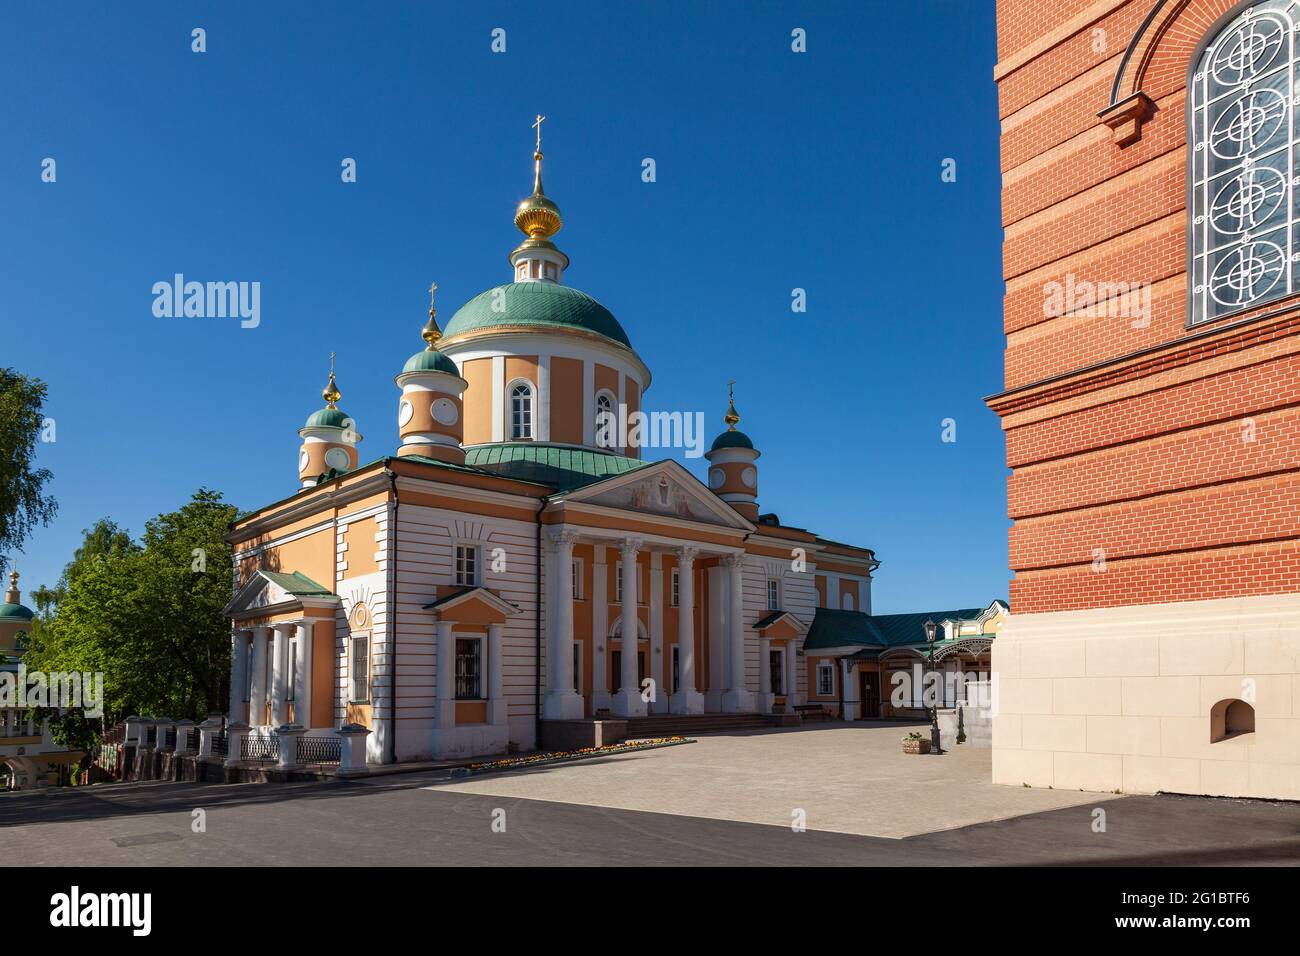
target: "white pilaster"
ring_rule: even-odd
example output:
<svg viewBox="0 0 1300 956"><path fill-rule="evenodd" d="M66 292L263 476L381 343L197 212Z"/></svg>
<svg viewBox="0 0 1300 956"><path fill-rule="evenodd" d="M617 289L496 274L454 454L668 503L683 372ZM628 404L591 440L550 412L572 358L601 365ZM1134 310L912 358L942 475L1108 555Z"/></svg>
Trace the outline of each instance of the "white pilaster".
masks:
<svg viewBox="0 0 1300 956"><path fill-rule="evenodd" d="M492 404L492 422L491 426L492 442L503 442L505 433L505 361L503 355L496 355L491 358Z"/></svg>
<svg viewBox="0 0 1300 956"><path fill-rule="evenodd" d="M445 731L454 729L456 725L456 710L454 693L455 645L453 631L455 623L448 621L439 621L436 628L436 664L434 725L435 731Z"/></svg>
<svg viewBox="0 0 1300 956"><path fill-rule="evenodd" d="M728 659L727 688L723 693L723 712L749 712L754 706L753 693L745 688L743 576L744 554L732 554L724 557L722 562L727 574L728 607L727 628Z"/></svg>
<svg viewBox="0 0 1300 956"><path fill-rule="evenodd" d="M536 432L538 441L546 442L550 440L551 396L550 382L551 376L551 356L547 354L539 355L537 370L538 381L537 385Z"/></svg>
<svg viewBox="0 0 1300 956"><path fill-rule="evenodd" d="M854 720L858 718L857 707L857 694L854 680L852 679L853 673L849 662L846 657L841 664L841 684L844 707L843 720Z"/></svg>
<svg viewBox="0 0 1300 956"><path fill-rule="evenodd" d="M508 705L503 692L503 624L492 623L488 625L488 639L487 643L488 661L488 693L487 722L494 725L503 726L507 724L508 716Z"/></svg>
<svg viewBox="0 0 1300 956"><path fill-rule="evenodd" d="M704 709L704 699L697 689L695 674L694 597L694 562L699 550L692 547L682 547L676 551L678 571L678 619L679 691L671 697L670 708L673 713L682 714L702 713Z"/></svg>
<svg viewBox="0 0 1300 956"><path fill-rule="evenodd" d="M583 423L583 444L590 447L595 445L595 429L594 416L595 404L594 362L587 358L583 363L582 407Z"/></svg>
<svg viewBox="0 0 1300 956"><path fill-rule="evenodd" d="M663 636L664 625L663 612L663 583L662 552L651 552L649 557L647 606L649 639L648 664L649 676L653 681L653 698L647 705L649 712L668 714L671 689L670 659L665 658Z"/></svg>
<svg viewBox="0 0 1300 956"><path fill-rule="evenodd" d="M270 627L253 627L251 674L251 685L248 724L252 727L265 726L265 713L267 680L268 634Z"/></svg>
<svg viewBox="0 0 1300 956"><path fill-rule="evenodd" d="M620 688L612 697L612 711L615 715L626 717L642 716L646 714L646 706L641 697L638 670L638 620L637 597L638 571L637 558L642 542L637 539L629 538L624 540L621 547L622 571L622 612L620 632L621 675Z"/></svg>

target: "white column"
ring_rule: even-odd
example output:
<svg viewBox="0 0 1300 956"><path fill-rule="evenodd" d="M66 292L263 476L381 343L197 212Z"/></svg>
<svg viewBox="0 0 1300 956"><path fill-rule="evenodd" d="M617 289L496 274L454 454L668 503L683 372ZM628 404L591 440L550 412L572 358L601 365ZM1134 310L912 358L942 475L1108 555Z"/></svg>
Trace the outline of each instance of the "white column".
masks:
<svg viewBox="0 0 1300 956"><path fill-rule="evenodd" d="M797 648L793 638L786 642L784 661L785 668L784 683L784 690L787 701L787 712L793 712L793 709L798 702L797 697Z"/></svg>
<svg viewBox="0 0 1300 956"><path fill-rule="evenodd" d="M436 627L435 678L435 711L434 724L436 729L450 729L455 727L456 717L454 691L454 675L455 663L453 630L455 622L439 621Z"/></svg>
<svg viewBox="0 0 1300 956"><path fill-rule="evenodd" d="M770 640L765 634L760 636L759 647L760 654L759 663L759 686L757 700L759 712L764 713L771 713L774 702L775 696L771 691Z"/></svg>
<svg viewBox="0 0 1300 956"><path fill-rule="evenodd" d="M612 711L616 716L630 717L646 715L646 706L640 694L637 656L638 648L638 621L637 598L638 571L637 556L642 543L639 539L628 538L623 541L621 548L622 570L622 612L620 628L621 687L612 700Z"/></svg>
<svg viewBox="0 0 1300 956"><path fill-rule="evenodd" d="M561 527L550 530L549 536L553 546L549 593L555 612L551 619L555 622L554 633L548 642L547 681L548 690L543 705L543 719L581 719L584 715L583 699L574 689L573 656L573 548L579 535L575 530Z"/></svg>
<svg viewBox="0 0 1300 956"><path fill-rule="evenodd" d="M840 579L838 575L827 573L826 578L826 605L828 609L841 609L840 584Z"/></svg>
<svg viewBox="0 0 1300 956"><path fill-rule="evenodd" d="M492 409L491 438L492 442L500 442L504 440L505 432L505 418L506 412L504 391L505 387L505 363L503 354L491 357L491 380L492 384L491 405Z"/></svg>
<svg viewBox="0 0 1300 956"><path fill-rule="evenodd" d="M611 705L607 679L608 593L608 566L605 561L606 549L604 545L596 544L593 549L592 590L590 594L593 650L592 655L592 671L593 713L600 710L608 710Z"/></svg>
<svg viewBox="0 0 1300 956"><path fill-rule="evenodd" d="M294 624L276 624L273 629L273 636L271 644L271 723L274 728L287 724L288 715L287 696L288 658L289 643Z"/></svg>
<svg viewBox="0 0 1300 956"><path fill-rule="evenodd" d="M671 697L670 708L672 713L683 714L702 713L704 706L703 694L698 693L695 676L694 593L694 562L699 550L692 547L681 547L676 552L678 572L678 619L679 691Z"/></svg>
<svg viewBox="0 0 1300 956"><path fill-rule="evenodd" d="M232 649L228 716L230 721L244 721L248 716L245 712L243 693L247 685L249 660L249 631L237 628L232 634Z"/></svg>
<svg viewBox="0 0 1300 956"><path fill-rule="evenodd" d="M853 672L849 660L845 657L842 661L841 687L844 704L843 720L857 720L857 692L855 683L852 679Z"/></svg>
<svg viewBox="0 0 1300 956"><path fill-rule="evenodd" d="M265 715L267 676L267 667L268 633L271 629L265 626L253 628L253 636L251 670L251 686L248 723L251 727L263 726L266 720Z"/></svg>
<svg viewBox="0 0 1300 956"><path fill-rule="evenodd" d="M648 593L646 597L649 640L647 675L653 680L652 689L653 696L646 706L650 713L668 713L671 690L670 656L665 658L663 636L664 616L662 552L651 552L649 556L648 581Z"/></svg>
<svg viewBox="0 0 1300 956"><path fill-rule="evenodd" d="M727 634L729 671L727 675L727 687L723 695L723 712L748 712L754 705L752 693L745 688L743 577L743 554L732 554L724 557L722 562L727 574L728 605Z"/></svg>
<svg viewBox="0 0 1300 956"><path fill-rule="evenodd" d="M488 655L488 693L487 722L494 725L506 725L508 718L508 706L503 693L503 624L493 623L488 625L487 651Z"/></svg>
<svg viewBox="0 0 1300 956"><path fill-rule="evenodd" d="M295 723L310 729L312 725L312 702L313 634L314 622L305 621L298 624L296 630L296 685L294 689L294 697Z"/></svg>

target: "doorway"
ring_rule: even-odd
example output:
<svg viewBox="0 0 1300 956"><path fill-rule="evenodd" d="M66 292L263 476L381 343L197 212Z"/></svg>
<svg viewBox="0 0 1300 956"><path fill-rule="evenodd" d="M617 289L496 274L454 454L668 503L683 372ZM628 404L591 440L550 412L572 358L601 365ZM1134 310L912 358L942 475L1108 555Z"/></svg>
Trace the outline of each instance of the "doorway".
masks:
<svg viewBox="0 0 1300 956"><path fill-rule="evenodd" d="M861 719L880 719L879 674L873 671L860 670L860 698L862 702Z"/></svg>

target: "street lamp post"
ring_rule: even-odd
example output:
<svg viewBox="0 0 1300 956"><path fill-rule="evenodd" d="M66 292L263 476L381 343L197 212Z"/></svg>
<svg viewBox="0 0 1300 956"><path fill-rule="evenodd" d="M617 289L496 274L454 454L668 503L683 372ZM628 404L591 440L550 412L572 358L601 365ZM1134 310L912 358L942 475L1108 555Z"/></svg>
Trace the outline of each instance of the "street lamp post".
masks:
<svg viewBox="0 0 1300 956"><path fill-rule="evenodd" d="M933 696L935 692L934 669L934 647L936 638L937 626L933 620L927 619L924 626L929 652L928 658L929 684L929 691ZM932 696L930 709L931 725L930 730L932 747L931 753L937 755L942 754L940 732L937 720L937 702Z"/></svg>

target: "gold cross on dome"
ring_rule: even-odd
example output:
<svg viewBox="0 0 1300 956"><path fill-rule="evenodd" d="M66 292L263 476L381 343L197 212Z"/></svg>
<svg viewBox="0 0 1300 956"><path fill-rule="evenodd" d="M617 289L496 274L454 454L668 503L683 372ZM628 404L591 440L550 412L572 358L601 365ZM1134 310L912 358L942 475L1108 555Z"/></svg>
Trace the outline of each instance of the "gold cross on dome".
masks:
<svg viewBox="0 0 1300 956"><path fill-rule="evenodd" d="M436 282L432 282L428 290L430 295L430 308L432 309L434 305L434 301L437 288Z"/></svg>
<svg viewBox="0 0 1300 956"><path fill-rule="evenodd" d="M540 152L540 144L541 124L547 118L541 114L537 114L535 122L531 125L537 132L536 147L536 151Z"/></svg>

